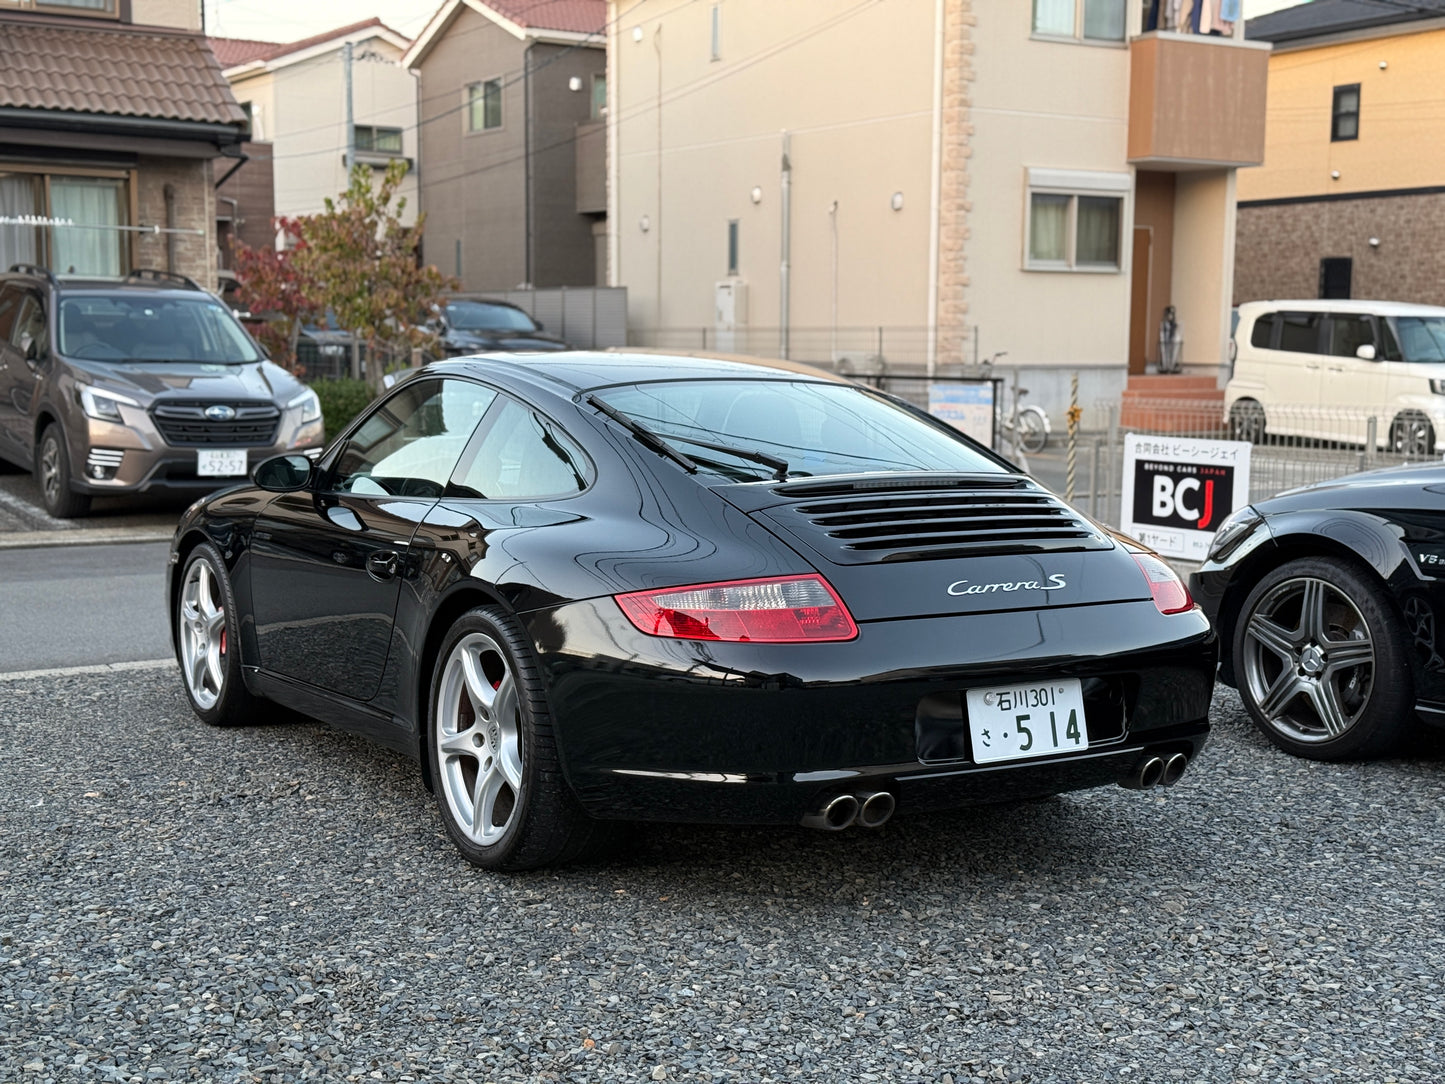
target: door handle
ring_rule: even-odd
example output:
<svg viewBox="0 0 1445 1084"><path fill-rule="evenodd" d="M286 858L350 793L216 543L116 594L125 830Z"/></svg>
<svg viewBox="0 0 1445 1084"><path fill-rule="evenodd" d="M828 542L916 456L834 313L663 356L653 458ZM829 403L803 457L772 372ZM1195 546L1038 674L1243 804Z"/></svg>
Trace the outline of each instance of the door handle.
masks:
<svg viewBox="0 0 1445 1084"><path fill-rule="evenodd" d="M380 581L390 580L396 576L399 569L400 559L397 553L393 551L377 551L368 555L366 562L366 570L371 577Z"/></svg>

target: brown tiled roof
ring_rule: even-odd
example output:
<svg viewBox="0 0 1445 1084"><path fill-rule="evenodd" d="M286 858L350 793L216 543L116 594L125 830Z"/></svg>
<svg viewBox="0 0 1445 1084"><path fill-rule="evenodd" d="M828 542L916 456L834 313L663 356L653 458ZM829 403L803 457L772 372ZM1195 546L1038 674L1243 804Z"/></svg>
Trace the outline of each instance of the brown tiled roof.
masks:
<svg viewBox="0 0 1445 1084"><path fill-rule="evenodd" d="M405 40L405 36L399 34L386 25L378 16L338 28L297 41L286 43L267 42L247 39L215 38L208 39L222 68L226 69L257 61L268 61L373 27L381 28Z"/></svg>
<svg viewBox="0 0 1445 1084"><path fill-rule="evenodd" d="M585 33L600 33L606 25L607 0L480 0L486 5L507 19L524 28Z"/></svg>
<svg viewBox="0 0 1445 1084"><path fill-rule="evenodd" d="M0 17L0 107L241 125L246 120L203 36L161 29L85 25L60 17L52 18L6 13Z"/></svg>

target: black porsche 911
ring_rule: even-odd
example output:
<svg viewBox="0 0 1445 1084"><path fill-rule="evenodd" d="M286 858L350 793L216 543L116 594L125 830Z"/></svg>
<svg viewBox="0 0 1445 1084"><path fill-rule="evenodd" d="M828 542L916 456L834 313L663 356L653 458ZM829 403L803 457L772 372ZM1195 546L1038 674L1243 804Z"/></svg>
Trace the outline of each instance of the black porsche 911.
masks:
<svg viewBox="0 0 1445 1084"><path fill-rule="evenodd" d="M1221 524L1212 541L1207 560L1191 577L1190 588L1218 628L1222 642L1221 679L1236 688L1258 729L1279 747L1306 758L1332 760L1383 753L1401 747L1420 721L1445 726L1445 646L1439 639L1437 616L1445 605L1445 467L1435 463L1377 470L1296 489L1239 510Z"/></svg>
<svg viewBox="0 0 1445 1084"><path fill-rule="evenodd" d="M617 353L461 359L428 366L364 412L318 460L280 456L257 467L253 485L210 497L187 512L173 542L168 602L187 695L209 724L244 724L273 702L362 733L417 758L449 834L467 860L488 868L523 869L577 857L603 822L644 820L880 827L892 814L1051 794L1108 783L1144 787L1175 782L1205 741L1216 656L1215 634L1179 579L1157 556L1096 526L1008 464L921 411L879 392L787 363Z"/></svg>

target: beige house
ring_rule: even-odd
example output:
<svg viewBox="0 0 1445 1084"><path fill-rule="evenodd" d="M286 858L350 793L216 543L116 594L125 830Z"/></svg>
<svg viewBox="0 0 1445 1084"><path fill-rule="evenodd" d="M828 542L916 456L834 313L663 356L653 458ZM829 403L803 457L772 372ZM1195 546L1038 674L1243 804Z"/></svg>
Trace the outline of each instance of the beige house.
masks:
<svg viewBox="0 0 1445 1084"><path fill-rule="evenodd" d="M397 157L417 161L417 108L415 78L399 63L411 41L374 18L289 44L213 37L210 42L238 101L250 119L252 140L270 143L274 174L274 213L290 217L321 212L327 197L335 197L347 187L348 50L350 55L349 89L355 160L380 169ZM416 172L413 168L401 189L407 201L405 221L414 222L418 209Z"/></svg>
<svg viewBox="0 0 1445 1084"><path fill-rule="evenodd" d="M911 0L907 3L728 0L660 8L633 0L609 4L609 282L629 287L632 341L667 346L704 345L848 366L944 373L1004 351L1007 363L1032 370L1028 383L1050 409L1063 405L1068 373L1080 372L1085 400L1115 395L1159 360L1158 328L1165 306L1174 305L1182 332L1182 363L1212 379L1225 360L1233 263L1235 170L1262 160L1267 48L1245 42L1239 24L1145 30L1152 6L1131 0Z"/></svg>

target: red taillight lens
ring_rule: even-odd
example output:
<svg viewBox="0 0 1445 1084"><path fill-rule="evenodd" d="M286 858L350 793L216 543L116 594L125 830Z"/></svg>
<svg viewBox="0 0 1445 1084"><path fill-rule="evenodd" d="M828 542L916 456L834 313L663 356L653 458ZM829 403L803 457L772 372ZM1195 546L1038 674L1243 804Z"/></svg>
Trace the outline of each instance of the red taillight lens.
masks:
<svg viewBox="0 0 1445 1084"><path fill-rule="evenodd" d="M1189 611L1195 604L1184 583L1169 565L1153 554L1135 553L1133 557L1148 581L1152 599L1158 610L1165 615Z"/></svg>
<svg viewBox="0 0 1445 1084"><path fill-rule="evenodd" d="M745 642L807 642L851 640L857 636L857 628L845 605L822 576L814 574L764 579L731 581L637 592L614 596L625 615L641 631L654 636L699 640Z"/></svg>

